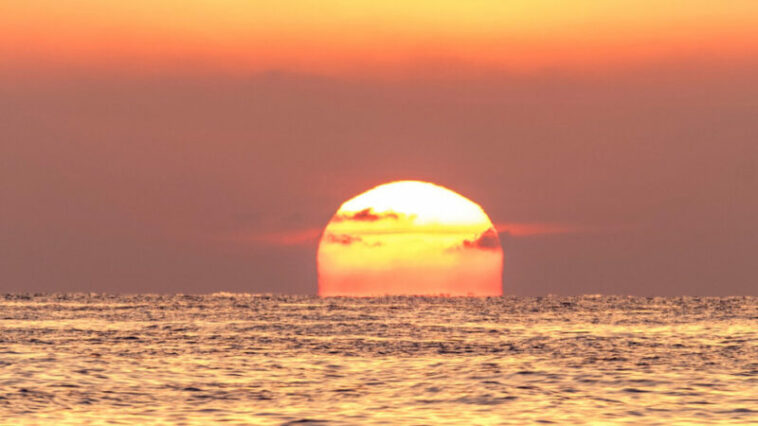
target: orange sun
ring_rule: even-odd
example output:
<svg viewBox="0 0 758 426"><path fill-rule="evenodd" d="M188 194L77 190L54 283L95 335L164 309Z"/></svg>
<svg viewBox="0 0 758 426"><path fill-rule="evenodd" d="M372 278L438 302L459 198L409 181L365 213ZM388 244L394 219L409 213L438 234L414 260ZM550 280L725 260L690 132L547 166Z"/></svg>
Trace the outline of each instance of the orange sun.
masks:
<svg viewBox="0 0 758 426"><path fill-rule="evenodd" d="M398 181L378 186L345 202L330 221L323 233L318 250L319 296L431 295L476 296L497 296L502 294L502 274L503 254L498 236L489 218L479 205L452 191L434 184L417 181Z"/></svg>

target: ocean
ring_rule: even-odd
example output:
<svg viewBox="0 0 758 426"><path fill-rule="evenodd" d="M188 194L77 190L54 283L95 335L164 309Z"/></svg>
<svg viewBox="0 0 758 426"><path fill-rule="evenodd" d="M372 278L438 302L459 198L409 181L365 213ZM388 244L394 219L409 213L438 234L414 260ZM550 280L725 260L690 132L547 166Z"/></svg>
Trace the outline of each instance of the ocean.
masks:
<svg viewBox="0 0 758 426"><path fill-rule="evenodd" d="M650 424L695 423L758 423L758 297L702 298L652 298L607 296L458 298L432 297L324 298L309 296L275 296L220 293L211 295L10 294L0 296L0 423L77 424L87 423L256 424L430 424L619 423Z"/></svg>

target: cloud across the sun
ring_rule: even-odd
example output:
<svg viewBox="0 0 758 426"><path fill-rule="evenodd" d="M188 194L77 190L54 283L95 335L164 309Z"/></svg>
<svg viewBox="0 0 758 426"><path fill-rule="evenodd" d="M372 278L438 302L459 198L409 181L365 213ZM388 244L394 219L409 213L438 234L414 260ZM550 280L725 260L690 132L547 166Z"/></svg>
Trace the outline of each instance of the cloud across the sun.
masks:
<svg viewBox="0 0 758 426"><path fill-rule="evenodd" d="M357 212L351 213L345 213L337 214L332 220L336 222L354 221L355 222L374 222L385 219L398 220L402 217L400 214L390 211L375 213L370 207ZM404 215L402 215L403 219Z"/></svg>
<svg viewBox="0 0 758 426"><path fill-rule="evenodd" d="M522 223L514 222L496 223L494 229L488 230L475 239L465 240L462 244L462 248L476 248L487 249L499 244L495 236L525 237L590 232L588 227L563 224L526 222ZM313 246L317 245L322 236L323 228L314 227L312 228L259 232L242 231L237 233L227 234L219 239L275 246ZM362 237L342 234L330 234L327 238L334 243L347 245L362 241ZM383 214L367 213L361 216L373 215L380 217L388 217Z"/></svg>
<svg viewBox="0 0 758 426"><path fill-rule="evenodd" d="M500 243L497 232L491 228L479 235L476 239L470 240L464 240L461 247L465 249L473 249L492 250L496 249L500 247Z"/></svg>

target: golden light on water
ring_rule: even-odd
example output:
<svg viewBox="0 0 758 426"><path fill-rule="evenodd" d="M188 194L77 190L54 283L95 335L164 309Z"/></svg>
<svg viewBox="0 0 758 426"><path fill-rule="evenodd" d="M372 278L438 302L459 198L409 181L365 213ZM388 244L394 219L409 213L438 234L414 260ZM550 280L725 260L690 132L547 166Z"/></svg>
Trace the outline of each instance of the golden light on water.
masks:
<svg viewBox="0 0 758 426"><path fill-rule="evenodd" d="M318 249L319 294L323 296L363 296L401 294L497 296L502 294L502 269L503 255L497 233L491 221L479 205L450 190L431 183L416 181L399 181L378 186L345 202L338 210L325 229Z"/></svg>

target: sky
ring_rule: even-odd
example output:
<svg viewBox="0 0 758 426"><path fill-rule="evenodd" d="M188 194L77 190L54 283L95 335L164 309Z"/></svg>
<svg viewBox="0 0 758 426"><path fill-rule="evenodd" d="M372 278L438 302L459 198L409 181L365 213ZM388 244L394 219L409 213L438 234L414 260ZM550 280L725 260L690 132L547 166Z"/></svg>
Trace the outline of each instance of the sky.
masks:
<svg viewBox="0 0 758 426"><path fill-rule="evenodd" d="M281 1L275 2L138 0L126 2L28 0L0 3L0 292L82 291L124 293L203 293L215 291L316 294L316 251L320 233L343 202L383 182L406 179L435 182L480 204L498 230L504 253L503 293L517 295L575 294L692 295L758 295L758 228L758 3L752 0L710 1L554 1Z"/></svg>

